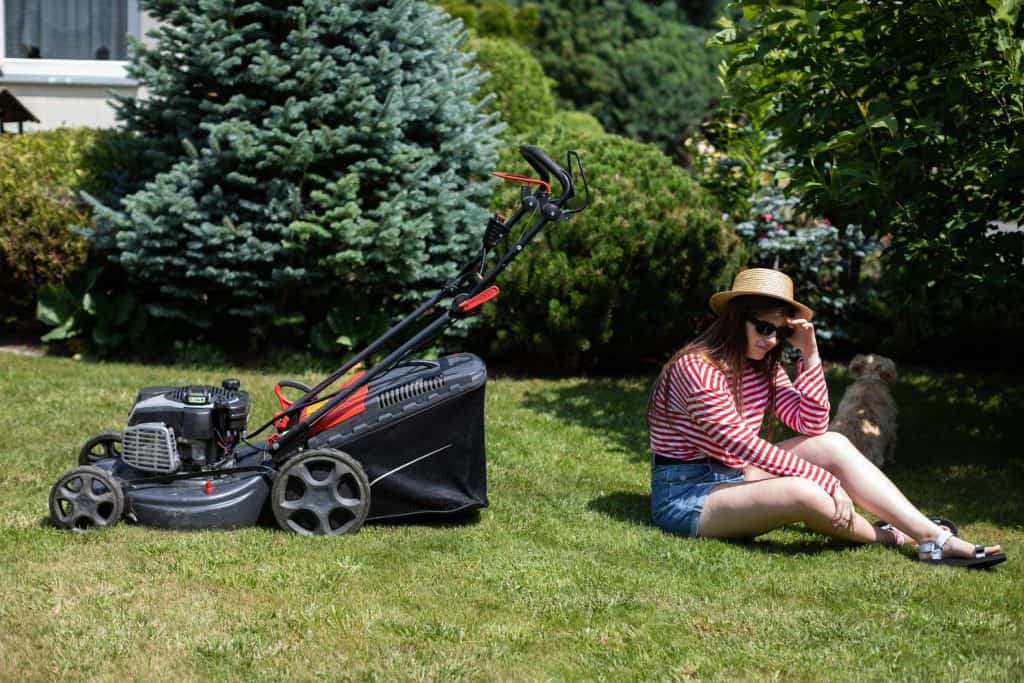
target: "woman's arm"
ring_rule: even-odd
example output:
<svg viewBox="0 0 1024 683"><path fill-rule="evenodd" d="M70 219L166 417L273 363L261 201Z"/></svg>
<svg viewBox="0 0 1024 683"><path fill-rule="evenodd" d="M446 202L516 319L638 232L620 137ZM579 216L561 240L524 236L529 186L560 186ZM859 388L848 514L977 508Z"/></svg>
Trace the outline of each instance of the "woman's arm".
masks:
<svg viewBox="0 0 1024 683"><path fill-rule="evenodd" d="M791 318L786 320L794 332L789 342L801 353L801 361L798 365L798 376L795 383L791 383L788 376L781 367L777 369L775 381L776 387L775 414L790 428L804 435L813 436L827 432L830 407L822 364L818 351L814 326L808 320L801 318Z"/></svg>
<svg viewBox="0 0 1024 683"><path fill-rule="evenodd" d="M830 404L822 363L820 361L809 369L804 369L804 362L798 363L798 376L795 383L791 382L783 367L777 367L775 382L776 388L775 413L783 423L795 431L808 436L820 435L828 431Z"/></svg>

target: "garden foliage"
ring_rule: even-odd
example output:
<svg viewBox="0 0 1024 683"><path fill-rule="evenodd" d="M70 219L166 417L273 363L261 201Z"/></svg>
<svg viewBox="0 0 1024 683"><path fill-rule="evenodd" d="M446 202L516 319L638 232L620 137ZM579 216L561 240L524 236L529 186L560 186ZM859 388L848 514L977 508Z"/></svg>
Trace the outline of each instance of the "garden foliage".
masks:
<svg viewBox="0 0 1024 683"><path fill-rule="evenodd" d="M788 172L788 190L803 199L803 206L838 225L859 224L869 236L892 236L884 257L887 287L878 312L896 327L894 350L934 347L938 338L959 338L978 349L1024 337L1024 323L1016 312L1024 292L1024 242L1019 231L998 228L1024 223L1024 13L1019 2L1007 0L959 0L944 3L830 2L815 0L796 5L758 0L739 0L744 19L718 34L717 41L731 50L726 80L735 103L750 110L769 106L768 127L778 131L780 147L792 151L798 163Z"/></svg>
<svg viewBox="0 0 1024 683"><path fill-rule="evenodd" d="M68 226L91 226L92 218L88 205L80 199L79 192L86 191L102 197L111 189L117 164L116 145L118 133L88 129L60 129L21 135L0 135L0 285L0 308L6 317L29 318L34 309L36 292L43 287L58 286L69 281L86 264L87 242Z"/></svg>
<svg viewBox="0 0 1024 683"><path fill-rule="evenodd" d="M660 4L605 2L590 0L558 0L544 4L533 48L546 73L556 81L558 97L574 108L594 114L609 131L657 144L665 151L677 157L686 132L695 128L720 94L715 68L722 55L706 46L707 32L689 25L686 12L671 3Z"/></svg>
<svg viewBox="0 0 1024 683"><path fill-rule="evenodd" d="M856 320L863 312L863 296L874 287L878 274L877 262L881 241L866 236L858 225L833 226L827 218L812 217L800 208L798 195L785 194L790 172L796 161L779 147L778 134L766 127L767 107L738 114L727 109L705 124L702 134L686 142L693 154L695 175L717 199L721 208L736 220L736 231L747 246L747 265L782 270L792 277L801 299L815 311L815 328L819 339L834 344L854 341ZM862 273L870 276L862 282Z"/></svg>
<svg viewBox="0 0 1024 683"><path fill-rule="evenodd" d="M311 332L323 351L374 337L391 317L454 271L472 248L470 230L486 220L485 204L492 190L486 176L496 156L497 124L476 96L482 76L459 45L462 25L427 3L404 0L340 3L322 0L287 3L265 1L189 0L182 2L147 0L142 7L160 21L153 48L134 43L129 72L150 90L148 99L121 99L118 110L127 130L138 137L152 173L134 192L107 206L96 201L96 245L126 272L131 286L154 319L174 322L182 336L203 327L221 338L245 329L252 338Z"/></svg>
<svg viewBox="0 0 1024 683"><path fill-rule="evenodd" d="M470 41L469 48L475 55L476 63L488 76L479 92L489 100L486 110L499 113L507 127L503 137L508 138L526 134L540 127L555 113L556 107L549 83L540 64L525 47L507 38L477 38Z"/></svg>
<svg viewBox="0 0 1024 683"><path fill-rule="evenodd" d="M795 281L800 300L814 310L815 331L818 338L827 342L850 341L850 315L855 312L857 291L863 263L866 257L876 255L882 243L865 236L859 225L835 227L826 219L811 219L797 209L797 199L785 196L777 185L768 185L753 196L752 217L737 223L736 230L749 248L748 266L763 267L784 271Z"/></svg>
<svg viewBox="0 0 1024 683"><path fill-rule="evenodd" d="M587 116L560 113L535 132L534 141L558 159L569 149L580 149L592 194L590 207L565 223L550 223L503 275L498 305L489 310L482 334L488 334L491 351L572 372L596 366L634 365L642 360L658 360L685 341L708 316L707 298L719 287L726 286L737 266L738 241L715 208L712 197L655 147L603 132ZM510 187L497 194L495 206L506 209L517 201L519 188ZM523 165L512 146L503 154L502 165L513 170ZM582 199L582 181L576 191Z"/></svg>
<svg viewBox="0 0 1024 683"><path fill-rule="evenodd" d="M510 39L525 46L530 42L539 22L539 9L536 3L513 4L504 0L444 0L438 3L449 14L462 20L466 28L477 37L484 37Z"/></svg>

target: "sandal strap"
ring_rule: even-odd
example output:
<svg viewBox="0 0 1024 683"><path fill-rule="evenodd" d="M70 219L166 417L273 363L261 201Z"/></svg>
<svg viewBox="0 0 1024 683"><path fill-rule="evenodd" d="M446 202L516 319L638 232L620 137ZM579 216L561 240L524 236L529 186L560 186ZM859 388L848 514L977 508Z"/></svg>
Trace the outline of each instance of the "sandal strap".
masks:
<svg viewBox="0 0 1024 683"><path fill-rule="evenodd" d="M953 535L949 530L942 530L935 540L923 543L919 545L919 553L923 554L926 553L930 555L930 559L937 561L942 560L943 555L942 550L945 545ZM985 549L982 546L982 551Z"/></svg>
<svg viewBox="0 0 1024 683"><path fill-rule="evenodd" d="M977 544L973 547L975 552L974 557L977 559L982 559L986 557L985 551L985 547L981 544Z"/></svg>
<svg viewBox="0 0 1024 683"><path fill-rule="evenodd" d="M907 541L905 534L899 529L892 525L887 523L880 528L891 533L894 538L895 546L903 546Z"/></svg>
<svg viewBox="0 0 1024 683"><path fill-rule="evenodd" d="M899 529L891 524L882 520L877 520L873 525L882 530L890 533L893 535L895 546L901 546L908 542L907 536Z"/></svg>

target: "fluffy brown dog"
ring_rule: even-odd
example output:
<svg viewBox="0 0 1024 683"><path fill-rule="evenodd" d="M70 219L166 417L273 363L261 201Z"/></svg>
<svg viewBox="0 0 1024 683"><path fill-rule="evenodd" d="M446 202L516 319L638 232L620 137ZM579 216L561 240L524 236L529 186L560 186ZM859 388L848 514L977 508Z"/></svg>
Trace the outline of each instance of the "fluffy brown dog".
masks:
<svg viewBox="0 0 1024 683"><path fill-rule="evenodd" d="M897 432L897 406L888 386L897 380L896 366L891 359L874 354L855 356L848 367L855 381L846 391L831 422L829 429L844 435L873 463L879 467L895 461L894 454Z"/></svg>

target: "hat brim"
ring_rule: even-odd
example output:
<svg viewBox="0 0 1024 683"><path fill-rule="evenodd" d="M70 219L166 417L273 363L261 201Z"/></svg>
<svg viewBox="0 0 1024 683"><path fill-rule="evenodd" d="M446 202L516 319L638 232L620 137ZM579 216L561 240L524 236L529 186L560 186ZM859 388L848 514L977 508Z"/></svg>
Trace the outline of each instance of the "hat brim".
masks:
<svg viewBox="0 0 1024 683"><path fill-rule="evenodd" d="M806 306L794 300L779 296L766 293L761 290L730 290L723 292L719 292L715 294L710 298L709 302L711 309L715 314L720 316L724 311L729 301L738 296L750 295L774 299L784 302L796 308L797 312L797 316L809 321L813 318L813 310Z"/></svg>

